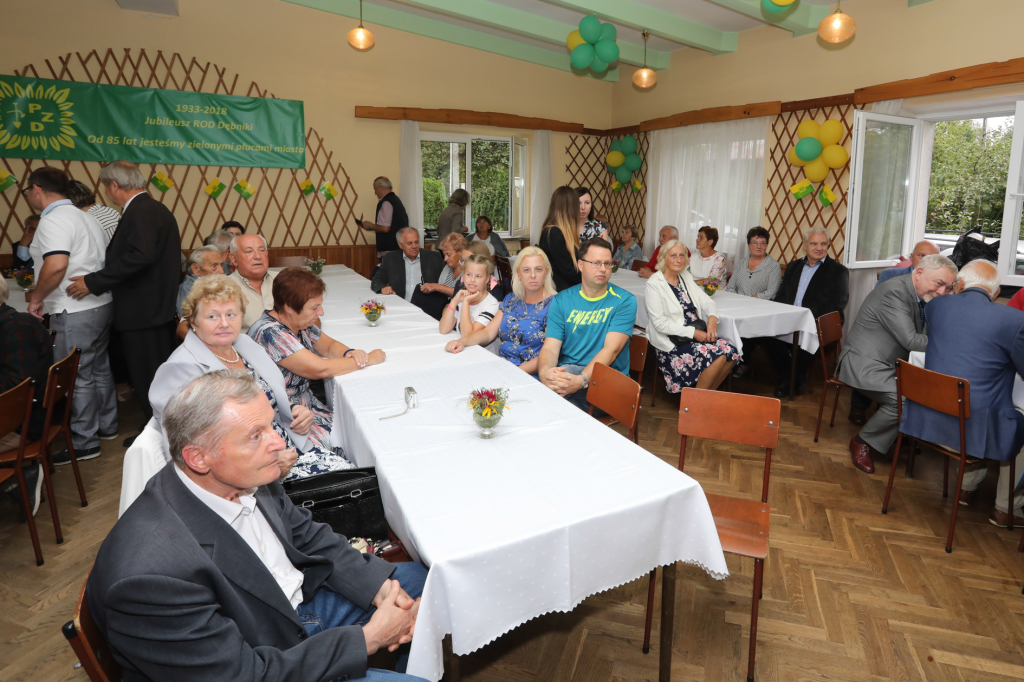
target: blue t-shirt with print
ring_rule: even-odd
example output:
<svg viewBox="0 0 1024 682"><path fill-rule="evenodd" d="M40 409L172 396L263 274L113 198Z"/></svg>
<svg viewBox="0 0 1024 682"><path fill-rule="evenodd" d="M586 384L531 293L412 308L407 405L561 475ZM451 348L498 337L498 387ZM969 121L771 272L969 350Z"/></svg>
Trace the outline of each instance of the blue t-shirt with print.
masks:
<svg viewBox="0 0 1024 682"><path fill-rule="evenodd" d="M562 343L558 364L587 365L604 346L607 332L616 332L631 336L636 317L637 305L635 295L610 284L603 296L591 300L582 293L582 285L575 285L557 294L550 303L545 337L559 339ZM610 367L624 374L628 374L629 362L629 347L627 343Z"/></svg>

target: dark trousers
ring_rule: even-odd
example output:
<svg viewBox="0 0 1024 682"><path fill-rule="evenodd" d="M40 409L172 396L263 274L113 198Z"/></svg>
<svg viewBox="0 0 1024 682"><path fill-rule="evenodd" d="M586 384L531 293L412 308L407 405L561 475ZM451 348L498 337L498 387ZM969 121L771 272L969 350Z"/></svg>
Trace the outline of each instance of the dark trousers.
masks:
<svg viewBox="0 0 1024 682"><path fill-rule="evenodd" d="M151 384L157 370L168 358L174 349L174 337L176 322L172 320L162 325L138 329L124 330L120 332L125 362L127 366L132 387L139 401L147 420L154 415L148 397Z"/></svg>
<svg viewBox="0 0 1024 682"><path fill-rule="evenodd" d="M779 377L781 383L789 384L792 365L792 341L768 337L759 339L759 345L766 350L774 368ZM797 385L807 384L807 369L814 356L799 348L797 359Z"/></svg>
<svg viewBox="0 0 1024 682"><path fill-rule="evenodd" d="M855 408L863 410L867 410L872 404L872 400L855 388L851 394L851 409Z"/></svg>

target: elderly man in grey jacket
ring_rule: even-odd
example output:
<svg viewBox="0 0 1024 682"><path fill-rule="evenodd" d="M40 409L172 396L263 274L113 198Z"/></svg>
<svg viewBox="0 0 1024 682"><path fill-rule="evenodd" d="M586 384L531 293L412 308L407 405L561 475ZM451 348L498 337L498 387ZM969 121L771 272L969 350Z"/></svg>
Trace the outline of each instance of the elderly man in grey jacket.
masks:
<svg viewBox="0 0 1024 682"><path fill-rule="evenodd" d="M899 359L906 361L911 351L926 351L928 339L925 326L924 306L928 301L951 292L956 282L957 268L948 258L937 254L924 257L912 273L891 279L875 288L866 298L848 335L839 362L839 379L879 404L879 408L849 444L854 466L867 473L874 473L874 467L871 450L886 454L896 439L898 428L895 361Z"/></svg>

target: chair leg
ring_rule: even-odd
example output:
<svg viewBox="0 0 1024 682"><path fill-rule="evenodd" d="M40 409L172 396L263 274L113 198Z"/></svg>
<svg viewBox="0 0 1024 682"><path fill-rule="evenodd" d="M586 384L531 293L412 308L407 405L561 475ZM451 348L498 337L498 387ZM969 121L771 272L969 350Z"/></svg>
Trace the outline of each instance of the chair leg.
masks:
<svg viewBox="0 0 1024 682"><path fill-rule="evenodd" d="M63 544L63 539L59 519L55 495L52 480L52 475L49 469L51 458L49 450L49 445L44 442L40 452L40 464L42 464L45 485L54 526L56 539L56 544Z"/></svg>
<svg viewBox="0 0 1024 682"><path fill-rule="evenodd" d="M1015 459L1011 458L1009 461L1010 473L1009 480L1008 503L1009 515L1008 528L1011 532L1014 528L1013 520L1014 518L1014 510L1013 506L1014 496L1014 491L1016 483L1015 468Z"/></svg>
<svg viewBox="0 0 1024 682"><path fill-rule="evenodd" d="M754 682L754 676L756 656L756 645L758 616L758 612L763 576L763 568L764 560L755 558L754 581L752 599L750 631L750 637L748 661L747 682Z"/></svg>
<svg viewBox="0 0 1024 682"><path fill-rule="evenodd" d="M913 472L916 455L919 449L916 443L912 443L909 452L905 472L905 478L909 479L913 479Z"/></svg>
<svg viewBox="0 0 1024 682"><path fill-rule="evenodd" d="M653 372L653 374L651 404L652 409L655 406L656 396L658 384L658 380L660 373L656 365Z"/></svg>
<svg viewBox="0 0 1024 682"><path fill-rule="evenodd" d="M32 512L26 480L25 479L23 467L17 467L16 476L21 494L23 504L32 543L36 559L37 566L41 566L44 562L39 538L37 529Z"/></svg>
<svg viewBox="0 0 1024 682"><path fill-rule="evenodd" d="M956 490L950 522L946 547L946 552L951 554L956 521L959 506L959 500L966 462L966 455L961 453L960 458L960 462L956 486ZM946 457L948 472L948 464L949 458Z"/></svg>
<svg viewBox="0 0 1024 682"><path fill-rule="evenodd" d="M816 429L814 437L814 442L817 443L819 437L823 413L826 397L828 384L826 382L823 386L819 407L819 413L818 413Z"/></svg>
<svg viewBox="0 0 1024 682"><path fill-rule="evenodd" d="M830 427L834 427L835 419L836 414L841 390L841 386L837 384L836 390L830 423Z"/></svg>
<svg viewBox="0 0 1024 682"><path fill-rule="evenodd" d="M70 429L65 425L64 429L64 434L67 441L67 445L72 467L80 497L81 506L84 507L88 506L88 502L78 464L76 455L72 441Z"/></svg>
<svg viewBox="0 0 1024 682"><path fill-rule="evenodd" d="M649 585L645 623L645 630L642 650L644 654L649 653L655 595L657 567L649 573Z"/></svg>
<svg viewBox="0 0 1024 682"><path fill-rule="evenodd" d="M898 460L899 453L901 446L903 434L898 432L898 435L891 468L882 509L882 514L887 514L888 505L890 500L891 492Z"/></svg>
<svg viewBox="0 0 1024 682"><path fill-rule="evenodd" d="M683 472L684 466L686 443L687 436L681 434L680 450L678 466L679 470Z"/></svg>
<svg viewBox="0 0 1024 682"><path fill-rule="evenodd" d="M943 497L944 499L948 498L948 489L949 467L949 463L950 459L946 456L945 461L944 471L943 490ZM963 464L961 464L962 469Z"/></svg>

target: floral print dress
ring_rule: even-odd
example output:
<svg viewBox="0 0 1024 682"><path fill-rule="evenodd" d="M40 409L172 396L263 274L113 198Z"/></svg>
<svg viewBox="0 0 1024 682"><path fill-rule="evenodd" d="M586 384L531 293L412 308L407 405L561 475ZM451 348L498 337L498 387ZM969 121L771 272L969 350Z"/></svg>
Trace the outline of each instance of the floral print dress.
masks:
<svg viewBox="0 0 1024 682"><path fill-rule="evenodd" d="M553 297L549 297L536 304L528 304L514 294L508 294L500 305L502 316L498 337L500 343L498 351L499 356L518 366L537 357L545 339L546 325L549 307Z"/></svg>
<svg viewBox="0 0 1024 682"><path fill-rule="evenodd" d="M582 230L580 234L580 243L599 236L608 229L606 224L601 221L594 219L585 222Z"/></svg>
<svg viewBox="0 0 1024 682"><path fill-rule="evenodd" d="M724 355L730 360L737 361L741 357L734 344L720 337L716 343L699 342L694 340L674 347L671 351L656 350L657 363L665 379L667 390L671 393L679 393L682 388L695 386L701 374L719 357ZM691 301L681 280L678 286L669 285L675 294L683 310L688 323L699 319L696 309Z"/></svg>

